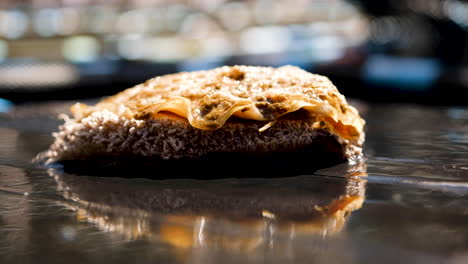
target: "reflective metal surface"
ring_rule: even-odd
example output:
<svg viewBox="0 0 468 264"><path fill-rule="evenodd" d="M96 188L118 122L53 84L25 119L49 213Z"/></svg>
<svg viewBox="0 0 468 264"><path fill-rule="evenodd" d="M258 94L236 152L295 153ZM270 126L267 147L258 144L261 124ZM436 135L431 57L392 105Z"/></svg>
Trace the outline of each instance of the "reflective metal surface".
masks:
<svg viewBox="0 0 468 264"><path fill-rule="evenodd" d="M204 180L163 177L156 179L138 175L132 178L102 177L66 174L61 168L48 168L32 164L30 160L52 142L51 133L60 122L54 117L67 106L58 104L22 107L0 116L0 263L468 263L468 109L441 107L437 108L402 105L362 105L367 123L366 162L353 166L342 164L303 175L267 179L264 174L254 178L235 178Z"/></svg>

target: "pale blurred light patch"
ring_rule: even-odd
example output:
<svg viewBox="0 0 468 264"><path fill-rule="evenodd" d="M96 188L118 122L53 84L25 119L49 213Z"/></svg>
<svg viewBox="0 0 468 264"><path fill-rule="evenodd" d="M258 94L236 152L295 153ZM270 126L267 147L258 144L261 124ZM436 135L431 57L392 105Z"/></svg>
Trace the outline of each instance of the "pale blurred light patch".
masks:
<svg viewBox="0 0 468 264"><path fill-rule="evenodd" d="M172 5L167 8L164 13L165 17L165 28L167 31L174 32L178 32L181 25L187 15L191 13L193 11L188 7L187 6L180 4L176 4L178 5Z"/></svg>
<svg viewBox="0 0 468 264"><path fill-rule="evenodd" d="M278 53L286 51L290 43L291 37L290 32L287 28L278 26L266 26L264 27L254 27L247 29L243 31L241 36L240 43L241 50L247 53L259 54L264 53Z"/></svg>
<svg viewBox="0 0 468 264"><path fill-rule="evenodd" d="M66 39L63 43L63 48L62 50L64 58L72 62L82 63L86 62L90 62L95 60L98 58L100 50L100 45L99 41L95 38L90 36L76 36Z"/></svg>
<svg viewBox="0 0 468 264"><path fill-rule="evenodd" d="M448 17L458 24L460 25L468 28L468 3L455 0L449 0L444 2L444 9Z"/></svg>
<svg viewBox="0 0 468 264"><path fill-rule="evenodd" d="M308 49L312 33L310 29L307 25L300 24L297 24L293 25L288 25L288 29L290 30L293 37L293 39L290 43L289 50L294 53L307 51L306 50Z"/></svg>
<svg viewBox="0 0 468 264"><path fill-rule="evenodd" d="M76 228L75 228L71 226L64 226L60 229L60 233L62 238L67 241L71 241L75 240L75 239L77 235Z"/></svg>
<svg viewBox="0 0 468 264"><path fill-rule="evenodd" d="M304 8L311 2L308 0L294 0L284 1L281 5L280 20L283 23L288 23L286 24L295 23L300 23L305 21L306 19L307 12L307 8Z"/></svg>
<svg viewBox="0 0 468 264"><path fill-rule="evenodd" d="M228 1L226 0L191 0L191 4L198 9L208 13L214 12L216 9L223 5Z"/></svg>
<svg viewBox="0 0 468 264"><path fill-rule="evenodd" d="M310 37L321 36L319 35L329 34L333 32L334 32L334 26L332 23L328 22L316 22L308 25L308 28L310 32Z"/></svg>
<svg viewBox="0 0 468 264"><path fill-rule="evenodd" d="M90 0L62 0L63 4L66 6L83 6L87 4L89 4Z"/></svg>
<svg viewBox="0 0 468 264"><path fill-rule="evenodd" d="M356 16L343 21L335 22L339 33L347 37L351 45L357 45L366 41L369 37L369 23L368 19L362 16Z"/></svg>
<svg viewBox="0 0 468 264"><path fill-rule="evenodd" d="M138 34L129 34L122 36L118 41L117 48L118 54L122 57L126 59L133 60L142 58L144 56L146 44L142 36Z"/></svg>
<svg viewBox="0 0 468 264"><path fill-rule="evenodd" d="M117 11L113 8L109 6L99 5L95 5L97 6L92 6L87 8L87 12L85 12L85 19L84 19L86 30L89 32L99 34L112 32L114 30L114 26L117 19ZM133 22L132 20L127 22Z"/></svg>
<svg viewBox="0 0 468 264"><path fill-rule="evenodd" d="M336 34L340 36L339 41L358 41L353 34L363 37L356 29L360 23L347 23L360 12L357 7L343 0L267 0L245 1L213 0L173 1L149 0L44 0L37 0L36 8L30 10L31 28L38 33L26 31L28 38L15 40L15 45L10 45L10 57L25 57L44 58L48 60L65 58L73 62L90 62L100 50L107 56L120 57L131 60L171 61L179 59L247 54L277 53L293 51L298 52L317 49L315 45L306 43L317 36L313 34L325 35ZM307 33L300 32L299 36L291 30L291 26L306 26L317 24L330 24L325 30ZM85 35L95 35L102 42L81 38ZM54 49L58 54L49 55ZM78 37L68 39L71 34ZM55 48L43 47L47 44ZM3 26L0 22L0 35ZM297 44L296 40L301 41L301 45Z"/></svg>
<svg viewBox="0 0 468 264"><path fill-rule="evenodd" d="M116 32L124 34L139 33L141 34L146 32L149 28L147 16L145 10L131 10L123 13L118 16L116 23Z"/></svg>
<svg viewBox="0 0 468 264"><path fill-rule="evenodd" d="M28 25L29 21L28 16L24 12L17 10L11 10L9 11L0 11L0 34L10 39L15 39L20 37L24 35L28 29Z"/></svg>
<svg viewBox="0 0 468 264"><path fill-rule="evenodd" d="M59 34L64 35L70 35L75 33L78 32L80 25L80 18L79 9L67 7L65 8L58 9L61 16L61 23L59 31Z"/></svg>
<svg viewBox="0 0 468 264"><path fill-rule="evenodd" d="M209 37L200 39L200 57L223 57L231 55L234 53L236 48L233 42L224 35Z"/></svg>
<svg viewBox="0 0 468 264"><path fill-rule="evenodd" d="M148 22L148 33L153 34L158 34L164 30L166 21L165 20L165 9L163 8L151 8L148 12L148 18L147 16Z"/></svg>
<svg viewBox="0 0 468 264"><path fill-rule="evenodd" d="M309 52L315 62L319 62L332 61L338 59L343 56L344 50L344 40L334 35L326 35L324 36L318 36L314 38L310 41Z"/></svg>
<svg viewBox="0 0 468 264"><path fill-rule="evenodd" d="M334 12L333 14L337 20L343 20L352 19L360 15L361 12L360 12L356 6L347 1L340 0L336 2L334 6Z"/></svg>
<svg viewBox="0 0 468 264"><path fill-rule="evenodd" d="M172 62L192 58L198 55L200 47L199 42L196 40L191 38L171 37L155 37L147 40L146 44L146 48L145 59L148 60L158 62Z"/></svg>
<svg viewBox="0 0 468 264"><path fill-rule="evenodd" d="M14 89L41 87L52 87L70 85L78 80L78 71L72 66L67 64L57 63L44 64L26 63L19 64L6 64L0 65L0 85L10 87Z"/></svg>
<svg viewBox="0 0 468 264"><path fill-rule="evenodd" d="M164 3L164 1L160 0L132 0L130 1L126 0L127 4L130 9L134 9L145 8L151 7L163 4L171 3L171 1L165 1L168 3ZM105 3L114 2L114 4L123 2L120 0L101 0L101 2Z"/></svg>
<svg viewBox="0 0 468 264"><path fill-rule="evenodd" d="M44 8L36 11L34 15L33 21L33 25L34 29L37 33L39 35L43 37L50 37L59 34L63 22L61 14L59 9L51 8Z"/></svg>
<svg viewBox="0 0 468 264"><path fill-rule="evenodd" d="M196 36L204 36L218 33L223 31L219 24L211 17L205 14L199 13L195 13L187 16L187 17L182 23L180 28L180 32L187 35Z"/></svg>
<svg viewBox="0 0 468 264"><path fill-rule="evenodd" d="M258 0L253 3L253 11L254 17L257 23L261 25L270 24L275 24L279 22L282 12L282 6L280 2L279 1L269 0Z"/></svg>
<svg viewBox="0 0 468 264"><path fill-rule="evenodd" d="M468 112L465 108L461 107L453 106L455 107L450 107L447 111L447 116L452 119L459 120L464 120L468 121Z"/></svg>
<svg viewBox="0 0 468 264"><path fill-rule="evenodd" d="M252 21L252 15L250 11L248 6L243 2L231 2L222 6L217 10L216 14L218 18L226 29L233 31L237 31L242 29L248 26Z"/></svg>
<svg viewBox="0 0 468 264"><path fill-rule="evenodd" d="M322 0L316 0L314 1L310 1L308 5L308 6L303 7L308 10L307 15L307 17L309 22L321 21L327 21L331 20L336 16L337 12L336 8L339 8L339 5L336 4L337 1Z"/></svg>

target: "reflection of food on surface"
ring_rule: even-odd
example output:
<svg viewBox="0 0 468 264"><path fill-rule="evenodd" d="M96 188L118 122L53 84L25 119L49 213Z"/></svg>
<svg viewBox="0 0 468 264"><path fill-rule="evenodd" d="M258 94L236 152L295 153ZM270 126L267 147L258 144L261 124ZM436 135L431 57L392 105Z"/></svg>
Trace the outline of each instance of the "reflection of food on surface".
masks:
<svg viewBox="0 0 468 264"><path fill-rule="evenodd" d="M311 206L321 214L314 218L306 220L294 222L292 221L280 222L275 221L275 215L267 210L261 211L262 219L249 219L232 221L225 219L221 220L211 216L179 215L166 215L158 216L157 221L153 222L155 215L141 210L134 210L123 208L117 208L81 201L74 203L67 203L66 206L77 212L77 219L80 221L85 221L93 223L103 230L115 232L121 234L127 239L135 239L151 237L156 230L153 230L153 224L159 225L160 237L167 238L167 242L184 248L192 245L186 240L192 240L193 236L193 226L202 225L213 223L215 225L228 227L226 231L235 226L263 232L266 222L275 225L275 228L281 231L292 231L307 234L332 234L340 231L343 227L347 218L352 211L359 209L362 205L364 198L360 196L353 196L345 195L335 200L328 206Z"/></svg>
<svg viewBox="0 0 468 264"><path fill-rule="evenodd" d="M31 193L32 189L26 174L22 168L18 168L2 165L0 165L0 255L2 255L3 250L6 248L13 249L17 252L24 251L27 246L30 233L29 218L28 216L31 212L30 200L28 198L28 194Z"/></svg>
<svg viewBox="0 0 468 264"><path fill-rule="evenodd" d="M201 249L199 248L254 254L262 254L264 247L275 247L275 252L286 251L294 243L305 237L321 239L329 235L334 235L342 230L351 212L360 208L364 200L364 190L365 180L357 178L321 178L314 176L305 176L276 179L228 179L204 181L190 180L155 180L83 177L69 175L51 171L58 185L58 190L68 201L63 204L77 212L78 221L93 223L97 228L127 240L137 240L142 239L167 243L178 250Z"/></svg>

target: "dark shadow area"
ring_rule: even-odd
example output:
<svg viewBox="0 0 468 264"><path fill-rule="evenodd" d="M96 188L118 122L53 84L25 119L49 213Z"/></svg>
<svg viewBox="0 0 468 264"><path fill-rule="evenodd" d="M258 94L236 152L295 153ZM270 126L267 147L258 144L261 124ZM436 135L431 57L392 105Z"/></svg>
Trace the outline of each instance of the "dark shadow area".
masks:
<svg viewBox="0 0 468 264"><path fill-rule="evenodd" d="M250 177L271 178L313 174L318 169L329 167L346 161L341 154L333 152L325 152L316 148L323 146L317 146L312 150L290 153L286 153L264 156L260 156L222 153L216 154L211 154L199 159L165 160L150 158L106 158L85 160L67 161L61 162L62 168L65 172L77 175L121 177L128 178L144 178L161 179L184 178L205 179L228 178L245 178Z"/></svg>

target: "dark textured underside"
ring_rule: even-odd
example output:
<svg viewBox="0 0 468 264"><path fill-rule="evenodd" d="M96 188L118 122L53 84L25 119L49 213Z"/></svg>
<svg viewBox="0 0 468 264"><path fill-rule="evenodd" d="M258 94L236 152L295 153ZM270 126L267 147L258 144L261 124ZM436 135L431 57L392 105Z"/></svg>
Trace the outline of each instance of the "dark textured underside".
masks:
<svg viewBox="0 0 468 264"><path fill-rule="evenodd" d="M251 122L231 120L220 129L210 131L197 129L190 126L186 120L172 115L162 115L158 120L147 120L137 125L108 119L94 119L91 126L83 122L70 129L70 125L65 124L51 150L51 158L79 170L93 167L93 172L97 172L96 167L100 167L102 172L112 173L121 172L121 168L127 168L127 173L143 167L146 171L151 165L156 166L158 174L179 173L183 174L194 173L203 175L224 173L228 176L235 176L241 173L254 175L290 172L294 173L299 167L311 170L345 161L345 147L337 142L336 137L326 131L313 129L311 121L279 120L271 127L262 133L258 130L266 123L251 121Z"/></svg>
<svg viewBox="0 0 468 264"><path fill-rule="evenodd" d="M52 149L57 152L54 160L77 160L98 157L158 157L165 159L197 158L210 153L246 153L254 155L268 155L272 153L295 152L308 149L320 142L322 138L334 138L329 132L312 128L312 121L279 120L271 127L262 133L258 131L266 123L254 121L231 121L221 128L216 130L202 130L194 128L184 119L170 115L163 115L156 119L146 120L136 124L130 122L102 119L94 119L91 125L83 121L72 129L67 129L67 124L64 125L65 129L59 133ZM344 157L344 148L337 143L335 147L331 145L321 150L327 152L336 152Z"/></svg>

